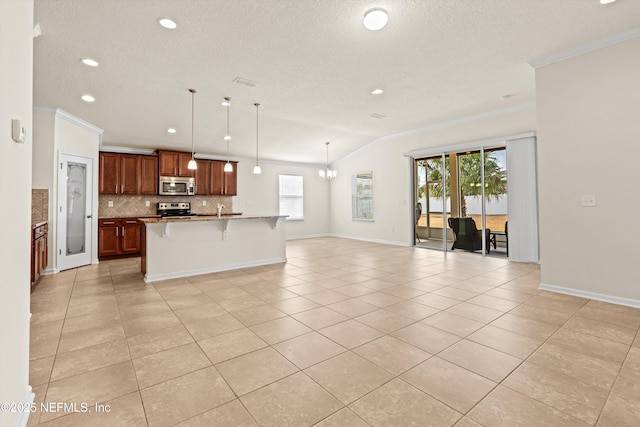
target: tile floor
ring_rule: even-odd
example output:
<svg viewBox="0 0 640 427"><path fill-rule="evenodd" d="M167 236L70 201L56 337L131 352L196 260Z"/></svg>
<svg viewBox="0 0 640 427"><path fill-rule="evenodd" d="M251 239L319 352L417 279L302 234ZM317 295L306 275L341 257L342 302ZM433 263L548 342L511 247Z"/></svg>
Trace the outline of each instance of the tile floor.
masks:
<svg viewBox="0 0 640 427"><path fill-rule="evenodd" d="M44 277L32 296L31 375L38 407L42 401L58 411L33 412L28 425L59 426L368 426L512 426L516 425L587 426L637 426L640 419L640 310L538 290L540 267L460 252L449 253L334 238L320 238L287 242L288 263L145 284L139 272L139 259L116 260ZM87 405L91 412L67 412L55 406L61 402ZM106 412L96 412L96 403Z"/></svg>

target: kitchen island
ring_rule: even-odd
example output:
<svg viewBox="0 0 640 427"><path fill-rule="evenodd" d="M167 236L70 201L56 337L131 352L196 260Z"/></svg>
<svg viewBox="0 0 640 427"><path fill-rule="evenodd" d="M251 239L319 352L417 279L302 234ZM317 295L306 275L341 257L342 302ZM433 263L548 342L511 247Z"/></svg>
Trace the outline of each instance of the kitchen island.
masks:
<svg viewBox="0 0 640 427"><path fill-rule="evenodd" d="M286 262L286 253L285 216L273 215L224 215L220 216L197 216L182 218L139 218L143 225L141 239L142 244L141 267L145 281L149 282L249 267Z"/></svg>

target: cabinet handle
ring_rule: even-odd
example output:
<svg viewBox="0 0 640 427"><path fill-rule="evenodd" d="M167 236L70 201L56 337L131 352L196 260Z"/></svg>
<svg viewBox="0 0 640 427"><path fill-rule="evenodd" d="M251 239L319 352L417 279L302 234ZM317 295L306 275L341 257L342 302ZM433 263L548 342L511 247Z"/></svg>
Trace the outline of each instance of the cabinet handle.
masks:
<svg viewBox="0 0 640 427"><path fill-rule="evenodd" d="M122 236L124 239L125 235L125 227L122 227Z"/></svg>
<svg viewBox="0 0 640 427"><path fill-rule="evenodd" d="M115 194L118 194L118 187L116 183L115 188Z"/></svg>
<svg viewBox="0 0 640 427"><path fill-rule="evenodd" d="M121 187L121 194L124 194L124 184L122 184Z"/></svg>
<svg viewBox="0 0 640 427"><path fill-rule="evenodd" d="M106 221L101 224L105 225L111 225L115 223L114 221Z"/></svg>
<svg viewBox="0 0 640 427"><path fill-rule="evenodd" d="M115 236L118 237L119 235L118 231L119 229L117 226L115 229Z"/></svg>

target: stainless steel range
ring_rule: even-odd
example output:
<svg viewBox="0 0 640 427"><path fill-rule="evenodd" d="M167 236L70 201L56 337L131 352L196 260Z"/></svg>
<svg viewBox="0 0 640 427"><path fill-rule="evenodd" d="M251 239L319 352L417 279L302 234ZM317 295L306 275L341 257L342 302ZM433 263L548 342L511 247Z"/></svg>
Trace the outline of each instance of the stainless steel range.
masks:
<svg viewBox="0 0 640 427"><path fill-rule="evenodd" d="M159 202L157 209L157 214L163 217L181 218L197 216L197 214L191 212L190 202Z"/></svg>

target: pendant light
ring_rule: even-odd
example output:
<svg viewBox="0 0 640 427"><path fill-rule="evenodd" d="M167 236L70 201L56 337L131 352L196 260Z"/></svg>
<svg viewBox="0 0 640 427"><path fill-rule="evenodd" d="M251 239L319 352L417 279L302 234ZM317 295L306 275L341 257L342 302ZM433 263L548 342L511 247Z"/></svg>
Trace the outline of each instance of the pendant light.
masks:
<svg viewBox="0 0 640 427"><path fill-rule="evenodd" d="M327 158L326 169L324 170L319 170L319 175L320 177L329 181L333 180L337 175L337 171L329 169L329 155L328 148L330 143L328 140L325 144L327 148Z"/></svg>
<svg viewBox="0 0 640 427"><path fill-rule="evenodd" d="M231 139L229 127L230 107L230 97L225 97L225 103L227 111L226 134L224 138L227 143L227 161L224 167L224 172L228 173L233 172L233 167L229 161L230 141Z"/></svg>
<svg viewBox="0 0 640 427"><path fill-rule="evenodd" d="M194 96L197 90L193 89L188 89L191 94L192 101L191 122L192 156L191 160L188 163L187 168L190 170L196 170L197 168L197 163L194 158Z"/></svg>
<svg viewBox="0 0 640 427"><path fill-rule="evenodd" d="M258 151L259 139L258 135L259 127L258 116L258 112L260 104L258 103L254 103L254 104L256 108L256 163L253 170L253 173L257 175L261 174L261 168L258 162Z"/></svg>

